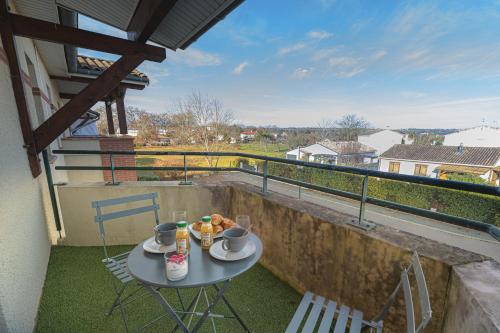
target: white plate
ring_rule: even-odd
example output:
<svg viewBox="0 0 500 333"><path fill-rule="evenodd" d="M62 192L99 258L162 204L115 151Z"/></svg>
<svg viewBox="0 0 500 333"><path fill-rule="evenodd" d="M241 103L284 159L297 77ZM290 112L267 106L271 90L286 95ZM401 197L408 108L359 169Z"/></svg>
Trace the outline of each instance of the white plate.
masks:
<svg viewBox="0 0 500 333"><path fill-rule="evenodd" d="M253 241L249 240L245 246L241 251L235 252L227 251L222 248L222 241L218 241L211 246L209 252L211 256L217 259L225 261L234 261L244 259L252 255L256 252L256 247Z"/></svg>
<svg viewBox="0 0 500 333"><path fill-rule="evenodd" d="M195 230L192 228L192 224L191 223L188 227L188 229L194 237L198 239L199 241L201 238L201 234L200 232ZM220 232L214 236L214 239L221 238L223 236L223 232Z"/></svg>
<svg viewBox="0 0 500 333"><path fill-rule="evenodd" d="M155 238L154 236L144 241L143 245L143 249L148 252L153 253L163 253L176 251L176 245L175 241L172 245L167 246L158 244L155 242Z"/></svg>

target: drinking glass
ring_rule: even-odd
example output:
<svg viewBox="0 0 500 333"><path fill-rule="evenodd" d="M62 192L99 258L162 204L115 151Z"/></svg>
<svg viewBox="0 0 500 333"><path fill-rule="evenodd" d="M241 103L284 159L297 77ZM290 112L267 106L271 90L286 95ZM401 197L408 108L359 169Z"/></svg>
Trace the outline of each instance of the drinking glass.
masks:
<svg viewBox="0 0 500 333"><path fill-rule="evenodd" d="M251 224L250 221L250 217L247 215L237 215L235 221L239 226L240 227L247 230L248 231L250 231Z"/></svg>
<svg viewBox="0 0 500 333"><path fill-rule="evenodd" d="M173 222L176 223L180 221L187 221L187 211L183 210L178 210L173 212Z"/></svg>

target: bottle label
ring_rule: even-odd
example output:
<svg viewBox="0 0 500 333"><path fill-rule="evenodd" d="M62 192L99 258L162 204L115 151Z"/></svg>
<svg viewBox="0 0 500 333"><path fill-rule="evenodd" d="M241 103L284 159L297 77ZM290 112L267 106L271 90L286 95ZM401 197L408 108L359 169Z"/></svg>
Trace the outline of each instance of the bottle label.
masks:
<svg viewBox="0 0 500 333"><path fill-rule="evenodd" d="M212 244L212 234L209 232L205 233L201 233L201 243L202 247L207 248L211 246Z"/></svg>
<svg viewBox="0 0 500 333"><path fill-rule="evenodd" d="M177 243L177 253L180 254L187 254L187 239L183 238L179 239L178 238L176 245Z"/></svg>

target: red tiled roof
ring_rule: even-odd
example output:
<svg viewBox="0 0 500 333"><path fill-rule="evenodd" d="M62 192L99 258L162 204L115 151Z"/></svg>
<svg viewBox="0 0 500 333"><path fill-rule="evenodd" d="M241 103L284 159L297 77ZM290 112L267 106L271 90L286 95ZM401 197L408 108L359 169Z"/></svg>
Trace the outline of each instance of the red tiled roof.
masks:
<svg viewBox="0 0 500 333"><path fill-rule="evenodd" d="M107 60L95 58L82 55L77 55L78 70L87 70L101 72L105 71L108 68L115 62ZM147 75L140 71L135 68L126 78L136 79L142 81L149 82Z"/></svg>

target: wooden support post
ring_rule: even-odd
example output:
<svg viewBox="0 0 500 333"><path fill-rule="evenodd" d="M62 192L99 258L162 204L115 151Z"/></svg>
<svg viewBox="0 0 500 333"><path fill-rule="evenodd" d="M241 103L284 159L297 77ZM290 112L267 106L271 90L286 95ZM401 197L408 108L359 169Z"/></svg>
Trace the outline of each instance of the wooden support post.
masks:
<svg viewBox="0 0 500 333"><path fill-rule="evenodd" d="M6 0L0 0L0 32L3 46L9 63L10 77L18 112L20 125L24 142L24 146L27 151L28 159L32 175L36 177L41 174L41 166L37 154L35 144L35 140L29 115L28 107L26 101L19 63L17 56L14 36L11 23L9 19L9 15Z"/></svg>
<svg viewBox="0 0 500 333"><path fill-rule="evenodd" d="M118 89L115 102L116 102L116 106L118 119L120 134L128 134L126 115L124 101L125 94L125 90L123 89Z"/></svg>
<svg viewBox="0 0 500 333"><path fill-rule="evenodd" d="M106 113L108 129L108 132L110 135L115 134L115 130L114 126L112 110L112 102L111 100L107 100L105 101Z"/></svg>

